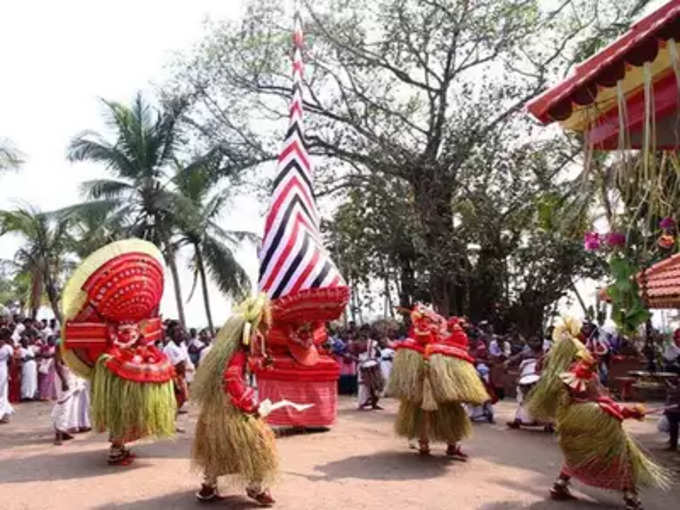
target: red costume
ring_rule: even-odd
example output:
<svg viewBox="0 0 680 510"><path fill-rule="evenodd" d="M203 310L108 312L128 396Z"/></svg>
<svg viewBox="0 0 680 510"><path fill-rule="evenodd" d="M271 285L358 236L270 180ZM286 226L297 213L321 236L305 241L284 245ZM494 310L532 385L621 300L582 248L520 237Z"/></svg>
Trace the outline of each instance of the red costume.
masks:
<svg viewBox="0 0 680 510"><path fill-rule="evenodd" d="M110 244L90 255L72 275L64 291L63 304L65 319L63 349L64 358L71 368L82 376L92 380L92 415L94 426L99 432L108 431L112 444L109 463L125 462L131 455L124 447L124 443L148 436L169 436L174 433L175 403L172 380L176 372L166 356L155 347L155 342L162 337L162 327L158 309L163 290L163 257L154 245L145 241L133 239Z"/></svg>

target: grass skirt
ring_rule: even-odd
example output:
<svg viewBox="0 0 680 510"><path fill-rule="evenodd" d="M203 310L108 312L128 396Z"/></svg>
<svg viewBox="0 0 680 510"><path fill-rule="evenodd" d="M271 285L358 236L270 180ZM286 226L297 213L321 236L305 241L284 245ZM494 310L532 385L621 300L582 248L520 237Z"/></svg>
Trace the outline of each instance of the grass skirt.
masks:
<svg viewBox="0 0 680 510"><path fill-rule="evenodd" d="M192 385L192 399L201 406L192 449L192 466L209 476L233 475L230 481L235 485L244 486L256 481L266 488L275 480L278 470L278 459L273 431L264 420L244 413L231 404L229 396L225 394L223 386L223 372L229 361L240 346L245 320L241 315L232 316L218 334L208 355L202 360Z"/></svg>
<svg viewBox="0 0 680 510"><path fill-rule="evenodd" d="M395 426L395 432L400 436L410 439L419 439L427 437L429 440L447 442L445 443L453 444L472 435L472 427L469 418L461 403L454 402L439 404L437 411L426 411L422 409L420 403L402 399L400 405ZM424 420L427 414L428 420Z"/></svg>
<svg viewBox="0 0 680 510"><path fill-rule="evenodd" d="M397 349L394 359L386 394L391 397L413 401L418 401L422 400L423 392L424 366L424 359L422 354L414 350L406 348Z"/></svg>
<svg viewBox="0 0 680 510"><path fill-rule="evenodd" d="M95 366L92 382L92 397L91 401L92 419L95 429L100 432L109 431L111 439L126 442L149 436L160 438L174 436L175 426L176 404L172 380L164 383L141 383L120 378L114 374L104 366L109 356L101 355Z"/></svg>
<svg viewBox="0 0 680 510"><path fill-rule="evenodd" d="M597 403L581 403L563 404L559 409L557 415L557 428L559 444L565 457L565 467L564 472L586 484L597 487L621 491L647 487L667 487L669 479L667 471L653 462L641 449L625 430L619 420L602 410Z"/></svg>
<svg viewBox="0 0 680 510"><path fill-rule="evenodd" d="M193 466L212 476L237 475L233 480L236 485L245 486L252 482L260 482L265 488L275 480L278 467L278 462L274 435L270 427L261 419L244 414L230 404L223 406L217 400L203 406L198 419L192 451Z"/></svg>
<svg viewBox="0 0 680 510"><path fill-rule="evenodd" d="M429 375L434 397L437 402L463 402L480 405L491 399L488 394L474 366L469 362L453 357L440 354L434 354L429 357Z"/></svg>
<svg viewBox="0 0 680 510"><path fill-rule="evenodd" d="M559 375L567 370L575 360L578 352L585 350L585 346L577 339L571 338L559 341L552 348L548 354L539 380L526 397L526 408L535 419L542 422L552 422L555 418L558 410L559 404L566 395L566 389Z"/></svg>

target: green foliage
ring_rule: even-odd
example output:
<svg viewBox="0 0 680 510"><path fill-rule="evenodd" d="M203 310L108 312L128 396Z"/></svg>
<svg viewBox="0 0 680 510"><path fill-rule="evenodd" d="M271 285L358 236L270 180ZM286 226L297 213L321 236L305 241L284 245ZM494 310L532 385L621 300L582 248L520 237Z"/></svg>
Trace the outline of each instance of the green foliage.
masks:
<svg viewBox="0 0 680 510"><path fill-rule="evenodd" d="M11 233L19 236L23 243L10 263L18 283L30 277L29 304L31 315L35 316L43 298L43 294L47 295L55 317L60 320L59 296L65 274L71 267L69 256L70 241L69 232L69 220L50 213L44 213L32 208L20 208L12 211L0 211L0 236Z"/></svg>
<svg viewBox="0 0 680 510"><path fill-rule="evenodd" d="M640 269L637 265L633 263L627 258L618 253L612 254L609 261L610 273L614 281L608 288L607 292L611 299L612 309L611 317L621 332L625 335L635 335L640 325L644 324L651 316L640 296L640 290L636 277Z"/></svg>

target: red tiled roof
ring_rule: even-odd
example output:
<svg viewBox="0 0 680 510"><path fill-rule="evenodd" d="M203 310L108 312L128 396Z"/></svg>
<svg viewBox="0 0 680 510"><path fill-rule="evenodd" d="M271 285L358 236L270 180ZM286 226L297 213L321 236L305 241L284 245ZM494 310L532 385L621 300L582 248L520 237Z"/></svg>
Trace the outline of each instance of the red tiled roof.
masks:
<svg viewBox="0 0 680 510"><path fill-rule="evenodd" d="M641 287L641 292L647 303L650 308L680 308L680 254L676 254L657 263L644 272L639 274L637 278L638 282Z"/></svg>

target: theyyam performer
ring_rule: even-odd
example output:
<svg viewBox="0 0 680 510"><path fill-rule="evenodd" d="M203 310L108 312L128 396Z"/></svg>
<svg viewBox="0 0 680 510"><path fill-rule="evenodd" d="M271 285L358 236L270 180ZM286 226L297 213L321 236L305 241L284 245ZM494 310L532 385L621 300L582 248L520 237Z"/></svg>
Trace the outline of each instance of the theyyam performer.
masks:
<svg viewBox="0 0 680 510"><path fill-rule="evenodd" d="M272 300L272 327L266 339L266 345L272 362L256 370L260 397L275 401L286 399L315 404L305 412L299 412L286 408L276 410L267 418L270 424L283 427L325 428L333 425L337 414L337 384L340 374L340 365L322 347L327 338L325 323L340 318L349 299L349 289L324 246L320 230L319 213L314 192L314 176L313 163L307 151L303 118L303 35L300 14L296 10L294 37L292 95L288 128L278 161L277 174L274 180L271 200L266 219L262 246L260 252L259 288ZM253 353L253 357L261 357L259 353Z"/></svg>
<svg viewBox="0 0 680 510"><path fill-rule="evenodd" d="M627 418L644 419L645 411L642 406L624 406L613 401L599 382L596 359L584 348L577 353L575 362L557 377L562 386L556 414L558 441L565 458L563 467L551 490L551 496L555 499L573 499L569 487L570 480L574 478L587 485L622 492L626 510L639 510L643 508L638 496L638 489L646 487L666 487L669 479L665 470L653 462L641 449L624 428L622 422Z"/></svg>
<svg viewBox="0 0 680 510"><path fill-rule="evenodd" d="M270 400L259 402L253 389L247 385L248 357L253 345L261 345L271 325L271 314L268 297L261 295L256 298L250 298L240 305L218 334L210 351L201 362L192 386L192 398L201 406L192 451L193 465L202 471L204 477L201 489L196 495L200 502L210 502L220 498L216 484L219 477L229 475L231 481L245 485L247 495L263 506L273 505L274 501L268 489L269 485L275 477L278 465L274 434L264 419L272 408Z"/></svg>
<svg viewBox="0 0 680 510"><path fill-rule="evenodd" d="M172 379L175 371L166 356L153 345L162 337L162 324L158 313L164 283L162 254L152 243L137 239L130 239L112 243L98 250L85 259L71 277L64 290L62 303L64 316L62 354L65 361L76 374L90 380L91 388L91 416L94 428L99 432L107 431L111 444L108 460L109 464L126 464L132 461L134 455L124 446L129 442L146 437L168 437L174 434L176 407Z"/></svg>
<svg viewBox="0 0 680 510"><path fill-rule="evenodd" d="M473 365L473 360L467 352L467 338L459 320L451 320L447 323L445 319L423 305L416 305L411 313L412 327L408 338L398 344L387 393L401 399L395 427L397 434L406 438L418 440L420 453L424 455L430 454L430 441L441 441L447 444L446 454L462 461L467 459L458 442L471 435L472 429L470 420L462 404L467 403L479 405L487 401L489 397Z"/></svg>

